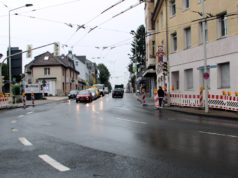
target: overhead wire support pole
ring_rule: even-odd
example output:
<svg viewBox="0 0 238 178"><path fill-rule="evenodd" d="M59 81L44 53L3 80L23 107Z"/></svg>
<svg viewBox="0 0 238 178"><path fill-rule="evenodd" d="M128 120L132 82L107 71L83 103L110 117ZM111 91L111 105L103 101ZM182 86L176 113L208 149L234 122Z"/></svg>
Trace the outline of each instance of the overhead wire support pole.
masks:
<svg viewBox="0 0 238 178"><path fill-rule="evenodd" d="M206 16L205 11L204 0L202 0L202 15L203 19L202 23L203 39L203 47L204 63L204 73L205 75L208 71L207 70L207 56L206 41L205 27L206 23ZM205 105L204 103L205 109L205 113L208 113L208 78L205 78L204 76L204 80L205 98L204 96L205 100Z"/></svg>

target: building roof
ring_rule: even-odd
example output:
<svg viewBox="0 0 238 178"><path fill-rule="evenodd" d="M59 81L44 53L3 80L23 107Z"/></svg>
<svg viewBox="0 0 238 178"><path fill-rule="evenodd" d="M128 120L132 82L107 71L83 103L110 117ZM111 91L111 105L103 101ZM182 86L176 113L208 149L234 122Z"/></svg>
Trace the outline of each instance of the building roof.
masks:
<svg viewBox="0 0 238 178"><path fill-rule="evenodd" d="M53 66L62 66L66 68L69 68L73 70L78 73L80 73L79 72L75 70L74 62L68 57L64 55L59 56L55 56L51 53L47 51L48 52L46 52L35 57L34 60L27 64L25 67L27 71L33 67Z"/></svg>

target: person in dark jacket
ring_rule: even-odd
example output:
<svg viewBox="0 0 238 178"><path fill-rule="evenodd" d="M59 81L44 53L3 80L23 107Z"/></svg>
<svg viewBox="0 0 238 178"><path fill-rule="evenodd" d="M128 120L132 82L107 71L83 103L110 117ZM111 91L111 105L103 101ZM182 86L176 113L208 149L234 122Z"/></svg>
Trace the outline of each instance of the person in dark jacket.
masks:
<svg viewBox="0 0 238 178"><path fill-rule="evenodd" d="M165 93L162 88L161 86L160 86L157 93L158 93L159 103L159 107L161 108L162 107L163 99L165 95Z"/></svg>

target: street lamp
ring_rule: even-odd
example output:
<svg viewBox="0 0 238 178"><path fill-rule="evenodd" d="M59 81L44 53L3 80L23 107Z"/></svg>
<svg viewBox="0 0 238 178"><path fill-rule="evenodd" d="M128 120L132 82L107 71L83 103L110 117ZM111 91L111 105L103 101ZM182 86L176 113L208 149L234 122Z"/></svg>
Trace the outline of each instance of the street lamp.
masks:
<svg viewBox="0 0 238 178"><path fill-rule="evenodd" d="M18 8L11 9L8 11L9 25L9 43L8 54L9 70L9 91L10 89L9 93L11 94L12 87L11 86L12 81L11 70L11 30L10 26L11 28L10 23L11 25L10 20L11 20L10 17L11 12L21 8L33 6L33 4L25 4L24 6L16 7Z"/></svg>

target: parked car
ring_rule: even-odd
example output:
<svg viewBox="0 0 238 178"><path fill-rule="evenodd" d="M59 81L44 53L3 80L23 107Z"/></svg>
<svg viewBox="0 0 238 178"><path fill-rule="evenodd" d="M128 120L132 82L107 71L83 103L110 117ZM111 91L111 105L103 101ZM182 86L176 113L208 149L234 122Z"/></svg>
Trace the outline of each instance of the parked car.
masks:
<svg viewBox="0 0 238 178"><path fill-rule="evenodd" d="M100 95L96 88L88 88L90 89L86 89L89 90L91 92L93 100L97 99L99 96Z"/></svg>
<svg viewBox="0 0 238 178"><path fill-rule="evenodd" d="M95 87L100 91L100 95L103 96L105 95L104 90L104 84L94 84L93 87Z"/></svg>
<svg viewBox="0 0 238 178"><path fill-rule="evenodd" d="M107 94L109 94L109 90L108 87L105 87L104 89L104 93Z"/></svg>
<svg viewBox="0 0 238 178"><path fill-rule="evenodd" d="M82 90L77 94L76 99L76 103L81 102L92 102L93 98L92 93L88 90Z"/></svg>
<svg viewBox="0 0 238 178"><path fill-rule="evenodd" d="M71 90L68 95L68 98L71 99L75 99L77 95L79 92L79 90Z"/></svg>

